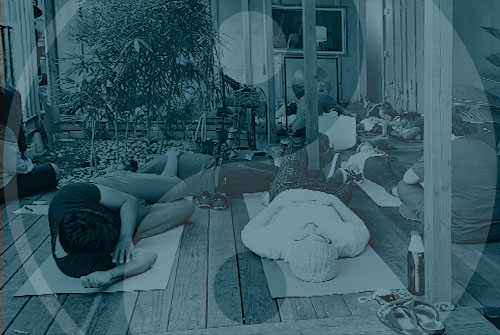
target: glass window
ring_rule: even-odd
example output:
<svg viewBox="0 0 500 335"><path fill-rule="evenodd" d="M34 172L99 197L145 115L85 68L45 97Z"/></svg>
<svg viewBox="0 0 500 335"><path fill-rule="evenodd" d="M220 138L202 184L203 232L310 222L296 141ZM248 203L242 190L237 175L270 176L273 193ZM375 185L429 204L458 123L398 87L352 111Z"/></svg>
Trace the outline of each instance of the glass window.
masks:
<svg viewBox="0 0 500 335"><path fill-rule="evenodd" d="M298 52L302 52L303 46L302 11L301 7L292 7L276 6L273 8L274 30L274 47L277 51ZM331 9L329 8L317 8L317 22L316 33L318 46L317 50L324 53L341 54L345 53L345 10L340 8Z"/></svg>

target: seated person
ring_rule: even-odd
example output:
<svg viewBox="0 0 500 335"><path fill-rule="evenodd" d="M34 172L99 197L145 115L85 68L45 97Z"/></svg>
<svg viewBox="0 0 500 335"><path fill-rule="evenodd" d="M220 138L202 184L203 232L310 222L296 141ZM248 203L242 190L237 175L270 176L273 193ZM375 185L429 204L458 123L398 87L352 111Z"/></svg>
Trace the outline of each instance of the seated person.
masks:
<svg viewBox="0 0 500 335"><path fill-rule="evenodd" d="M305 189L324 192L335 195L347 204L351 200L352 194L351 187L351 183L346 181L346 176L339 167L340 160L334 161L334 157L333 152L330 147L330 142L328 136L321 133L319 137L320 165L321 170L316 172L310 171L308 167L309 163L307 149L300 144L300 140L296 139L281 163L275 178L269 186L270 200L272 200L279 194L284 191L292 189Z"/></svg>
<svg viewBox="0 0 500 335"><path fill-rule="evenodd" d="M53 256L59 269L66 275L80 279L84 287L102 287L124 278L145 272L155 263L157 255L152 251L135 248L134 245L138 240L160 234L189 219L194 211L192 201L184 200L173 201L182 195L182 184L174 184L175 180L159 177L154 183L152 179L144 180L148 187L138 188L137 184L113 181L114 188L109 187L105 176L99 180L100 184L81 183L64 186L56 195L49 206L49 221ZM144 199L160 200L171 202L148 205ZM132 190L139 198L130 194ZM175 190L177 186L181 186L179 190Z"/></svg>
<svg viewBox="0 0 500 335"><path fill-rule="evenodd" d="M8 86L1 86L1 93L2 112L0 129L2 134L1 145L4 153L0 157L1 178L0 189L0 201L9 201L35 194L48 189L52 189L57 187L59 178L59 168L54 164L47 164L35 165L30 158L26 157L25 153L27 148L22 123L21 94Z"/></svg>
<svg viewBox="0 0 500 335"><path fill-rule="evenodd" d="M452 142L452 157L451 161L452 171L452 239L454 243L477 243L493 241L500 241L500 194L498 184L498 175L499 159L495 151L491 146L472 137L475 129L471 124L463 121L456 112L453 116L453 123L452 127L454 138ZM407 218L423 221L424 217L424 167L423 158L407 171L398 186L397 191L403 204L400 209L401 214Z"/></svg>
<svg viewBox="0 0 500 335"><path fill-rule="evenodd" d="M394 121L391 126L391 135L406 140L421 140L423 137L424 122L424 118L421 114L413 112L403 114L398 121Z"/></svg>
<svg viewBox="0 0 500 335"><path fill-rule="evenodd" d="M293 122L291 125L292 126L293 136L305 138L306 136L306 128L305 130L306 122L306 114L305 97L303 97L298 101L297 113ZM332 108L339 110L345 110L340 106L338 105L336 100L330 95L325 91L319 88L318 97L318 115L322 115L327 111Z"/></svg>
<svg viewBox="0 0 500 335"><path fill-rule="evenodd" d="M371 235L362 220L335 196L321 192L299 189L294 190L288 190L280 194L262 211L245 226L241 233L242 243L257 255L271 259L283 259L287 262L287 250L296 233L302 229L305 223L311 222L317 225L330 239L337 250L339 257L356 257L364 251Z"/></svg>

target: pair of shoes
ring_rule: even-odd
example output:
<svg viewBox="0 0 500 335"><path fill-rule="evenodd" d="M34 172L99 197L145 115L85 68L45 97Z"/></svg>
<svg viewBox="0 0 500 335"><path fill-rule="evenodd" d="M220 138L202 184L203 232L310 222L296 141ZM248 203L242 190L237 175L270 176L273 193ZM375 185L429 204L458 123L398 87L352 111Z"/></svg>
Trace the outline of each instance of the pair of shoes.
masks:
<svg viewBox="0 0 500 335"><path fill-rule="evenodd" d="M196 204L201 208L211 208L217 210L222 210L226 209L229 203L229 199L225 194L218 192L213 196L207 192L202 192L201 194L195 197Z"/></svg>
<svg viewBox="0 0 500 335"><path fill-rule="evenodd" d="M347 175L346 184L353 183L359 184L363 183L363 177L361 173L356 173L355 171L346 169Z"/></svg>
<svg viewBox="0 0 500 335"><path fill-rule="evenodd" d="M445 326L439 319L439 313L435 308L423 302L411 300L410 302L391 304L382 306L378 309L377 314L378 317L383 324L400 334L422 335L431 334L442 334L445 330Z"/></svg>

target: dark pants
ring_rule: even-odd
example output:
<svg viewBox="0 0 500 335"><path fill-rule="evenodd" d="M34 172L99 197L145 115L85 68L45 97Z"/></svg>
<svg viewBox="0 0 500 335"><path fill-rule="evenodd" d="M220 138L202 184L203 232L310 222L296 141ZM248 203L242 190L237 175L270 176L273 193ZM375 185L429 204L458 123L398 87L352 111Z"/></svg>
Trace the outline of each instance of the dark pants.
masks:
<svg viewBox="0 0 500 335"><path fill-rule="evenodd" d="M50 164L41 164L34 167L32 171L26 174L21 174L14 176L10 182L0 191L0 200L1 202L14 200L32 195L49 189L53 189L57 187L58 181L56 177L56 173Z"/></svg>
<svg viewBox="0 0 500 335"><path fill-rule="evenodd" d="M267 162L251 161L237 161L235 162L226 162L221 165L219 179L218 191L229 195L233 195L245 193L253 193L267 191L271 182L273 181L276 175L277 168L271 161Z"/></svg>
<svg viewBox="0 0 500 335"><path fill-rule="evenodd" d="M364 169L364 174L365 178L381 186L390 193L394 187L398 185L399 181L401 181L406 170L405 166L396 159L391 157L385 156L380 157L374 157L367 159Z"/></svg>

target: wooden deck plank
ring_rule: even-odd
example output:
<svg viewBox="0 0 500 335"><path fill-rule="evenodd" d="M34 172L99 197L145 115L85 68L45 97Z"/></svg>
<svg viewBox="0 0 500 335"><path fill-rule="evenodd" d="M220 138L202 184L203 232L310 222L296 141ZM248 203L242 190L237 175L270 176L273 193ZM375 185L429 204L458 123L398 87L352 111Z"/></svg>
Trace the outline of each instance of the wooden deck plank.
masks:
<svg viewBox="0 0 500 335"><path fill-rule="evenodd" d="M328 296L311 297L311 301L316 312L317 318L330 318L348 316L352 315L352 314L344 299L342 295L332 295Z"/></svg>
<svg viewBox="0 0 500 335"><path fill-rule="evenodd" d="M285 298L283 299L277 299L278 306L280 315L282 321L288 321L305 320L316 319L318 318L315 310L310 298Z"/></svg>
<svg viewBox="0 0 500 335"><path fill-rule="evenodd" d="M18 334L22 333L27 334L44 334L51 324L67 297L67 295L62 295L60 296L41 296L31 297L26 305L7 330L6 334Z"/></svg>
<svg viewBox="0 0 500 335"><path fill-rule="evenodd" d="M169 281L166 290L162 291L148 291L140 292L138 298L129 327L129 334L133 334L141 332L148 332L150 333L166 331L168 327L168 320L172 305L172 299L178 265L179 255L179 250L178 248L172 268Z"/></svg>
<svg viewBox="0 0 500 335"><path fill-rule="evenodd" d="M102 334L127 334L129 325L135 305L137 300L138 292L117 292L115 293L103 294L102 299L98 306L94 316L89 323L90 325L86 331L88 335L93 334L97 335Z"/></svg>
<svg viewBox="0 0 500 335"><path fill-rule="evenodd" d="M500 291L497 290L473 270L465 264L457 256L452 254L452 263L453 277L461 286L466 288L467 292L473 296L479 303L486 308L491 307L500 307Z"/></svg>
<svg viewBox="0 0 500 335"><path fill-rule="evenodd" d="M191 219L192 223L185 226L182 242L180 246L179 259L172 301L172 308L170 314L168 328L169 331L206 328L207 281L208 234L209 220L209 215L208 210L204 209L196 208L195 213Z"/></svg>
<svg viewBox="0 0 500 335"><path fill-rule="evenodd" d="M361 297L367 296L371 294L368 292L363 292L365 293L348 294L344 296L345 301L351 312L355 316L372 315L376 315L377 310L380 306L378 302L374 300L368 302L364 304L360 304L357 299Z"/></svg>
<svg viewBox="0 0 500 335"><path fill-rule="evenodd" d="M49 235L48 216L44 216L27 230L2 256L2 261L1 268L3 279L1 287L3 287L25 262L38 248Z"/></svg>
<svg viewBox="0 0 500 335"><path fill-rule="evenodd" d="M472 269L494 287L498 290L500 290L500 263L496 263L496 262L487 257L483 257L483 250L479 249L478 246L468 245L464 245L452 244L452 252L459 258L469 267Z"/></svg>
<svg viewBox="0 0 500 335"><path fill-rule="evenodd" d="M29 278L47 258L50 254L50 240L47 238L34 254L27 260L23 266L11 279L3 288L1 292L3 308L0 309L0 314L2 322L2 328L6 330L14 319L29 300L29 297L14 297L14 295L17 291Z"/></svg>
<svg viewBox="0 0 500 335"><path fill-rule="evenodd" d="M12 212L24 206L30 204L34 201L38 200L47 193L41 193L37 194L17 200L15 200L2 204L2 219L0 231L2 229L19 216L21 214L13 214Z"/></svg>
<svg viewBox="0 0 500 335"><path fill-rule="evenodd" d="M2 239L2 247L1 254L8 250L13 244L17 240L36 222L42 217L41 215L22 214L16 215L0 230L0 232ZM56 192L49 192L40 197L39 200L44 200L50 202ZM31 203L30 199L27 203Z"/></svg>
<svg viewBox="0 0 500 335"><path fill-rule="evenodd" d="M47 334L53 335L66 334L87 334L89 331L90 325L96 314L103 297L103 294L73 294L68 296L58 314L55 316L54 321L49 329L48 328Z"/></svg>
<svg viewBox="0 0 500 335"><path fill-rule="evenodd" d="M484 245L484 248L482 245L478 245L472 246L477 249L480 248L480 251L485 259L489 262L496 264L496 268L500 267L500 242L495 242L497 243L488 243Z"/></svg>
<svg viewBox="0 0 500 335"><path fill-rule="evenodd" d="M257 324L273 322L279 322L280 320L276 303L271 297L267 284L260 258L247 249L242 243L240 234L242 229L249 221L248 215L243 198L233 198L231 202L237 254L238 256L238 265L240 278L241 294L245 324Z"/></svg>
<svg viewBox="0 0 500 335"><path fill-rule="evenodd" d="M235 238L232 222L231 208L228 208L223 211L214 210L210 210L209 249L208 278L207 327L211 328L240 325L243 325L243 319L237 263L236 259Z"/></svg>
<svg viewBox="0 0 500 335"><path fill-rule="evenodd" d="M315 320L306 320L276 323L220 328L181 332L165 333L165 335L231 335L235 334L244 335L266 334L281 335L299 334L304 335L326 335L335 334L339 335L382 334L394 334L394 332L385 326L378 320L377 316L372 314L365 316L352 316L332 318L327 318ZM459 335L482 334L486 335L499 334L500 332L478 312L473 310L456 310L447 317L444 322L447 329L446 334Z"/></svg>

